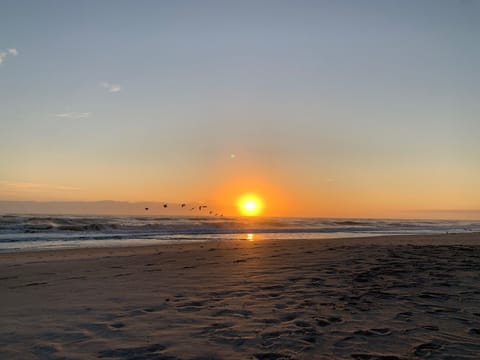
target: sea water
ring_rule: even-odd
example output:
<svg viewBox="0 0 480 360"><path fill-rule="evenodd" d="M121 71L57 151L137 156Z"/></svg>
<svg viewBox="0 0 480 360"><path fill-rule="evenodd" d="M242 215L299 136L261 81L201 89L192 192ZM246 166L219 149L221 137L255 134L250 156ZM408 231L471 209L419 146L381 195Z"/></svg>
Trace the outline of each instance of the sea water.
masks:
<svg viewBox="0 0 480 360"><path fill-rule="evenodd" d="M112 216L0 215L0 251L15 251L64 248L149 245L183 242L233 240L292 239L318 239L386 235L419 234L460 233L480 231L480 221L428 220L360 219L295 218L202 217Z"/></svg>

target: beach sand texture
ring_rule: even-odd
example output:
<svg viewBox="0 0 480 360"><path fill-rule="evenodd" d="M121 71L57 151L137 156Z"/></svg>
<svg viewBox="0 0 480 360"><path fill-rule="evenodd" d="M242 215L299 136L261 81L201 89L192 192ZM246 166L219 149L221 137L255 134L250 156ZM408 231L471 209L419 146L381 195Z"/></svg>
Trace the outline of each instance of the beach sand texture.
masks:
<svg viewBox="0 0 480 360"><path fill-rule="evenodd" d="M385 237L354 239L214 242L147 247L68 250L0 254L0 358L5 359L205 359L371 359L480 359L480 234Z"/></svg>

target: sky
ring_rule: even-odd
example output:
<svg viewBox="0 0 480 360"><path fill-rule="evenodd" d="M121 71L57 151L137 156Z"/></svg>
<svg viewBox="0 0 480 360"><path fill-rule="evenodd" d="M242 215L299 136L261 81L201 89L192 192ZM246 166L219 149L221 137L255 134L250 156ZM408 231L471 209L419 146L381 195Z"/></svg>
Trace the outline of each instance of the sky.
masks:
<svg viewBox="0 0 480 360"><path fill-rule="evenodd" d="M255 193L264 200L264 215L277 216L453 218L480 218L480 41L480 2L467 0L291 1L49 1L0 0L0 200L47 201L194 202L211 204L227 214L235 214L235 202L243 193Z"/></svg>

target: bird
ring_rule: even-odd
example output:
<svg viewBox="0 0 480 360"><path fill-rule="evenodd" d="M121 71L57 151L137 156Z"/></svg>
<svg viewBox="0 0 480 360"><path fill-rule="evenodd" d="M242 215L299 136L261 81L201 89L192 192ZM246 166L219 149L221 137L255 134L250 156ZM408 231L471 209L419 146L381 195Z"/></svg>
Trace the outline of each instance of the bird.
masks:
<svg viewBox="0 0 480 360"><path fill-rule="evenodd" d="M163 207L166 208L169 206L166 204L164 204Z"/></svg>
<svg viewBox="0 0 480 360"><path fill-rule="evenodd" d="M186 206L185 202L184 204L183 202L181 205L182 208Z"/></svg>
<svg viewBox="0 0 480 360"><path fill-rule="evenodd" d="M145 210L148 211L150 209L147 207L145 207Z"/></svg>

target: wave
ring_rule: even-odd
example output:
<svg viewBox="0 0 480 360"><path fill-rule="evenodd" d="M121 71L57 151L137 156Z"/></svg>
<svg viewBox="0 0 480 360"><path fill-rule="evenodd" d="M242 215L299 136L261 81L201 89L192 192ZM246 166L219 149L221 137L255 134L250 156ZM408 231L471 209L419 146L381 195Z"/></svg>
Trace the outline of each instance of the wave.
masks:
<svg viewBox="0 0 480 360"><path fill-rule="evenodd" d="M23 250L136 245L143 244L156 244L170 242L232 240L249 238L254 234L261 239L316 239L400 234L430 234L450 232L461 232L480 231L480 222L448 221L379 220L375 219L329 219L307 218L254 218L232 217L146 217L80 216L44 216L22 215L2 215L0 219L0 252Z"/></svg>
<svg viewBox="0 0 480 360"><path fill-rule="evenodd" d="M253 218L231 217L129 217L93 216L48 216L4 215L0 217L0 233L71 232L141 232L187 233L196 232L202 233L230 231L234 232L247 230L258 231L301 231L309 232L316 231L352 231L393 230L442 230L455 229L480 230L480 222L450 221L424 221L402 220L328 219L302 218Z"/></svg>
<svg viewBox="0 0 480 360"><path fill-rule="evenodd" d="M367 225L371 225L367 222L357 221L345 220L347 221L335 221L334 224L339 225L358 225L362 226Z"/></svg>

